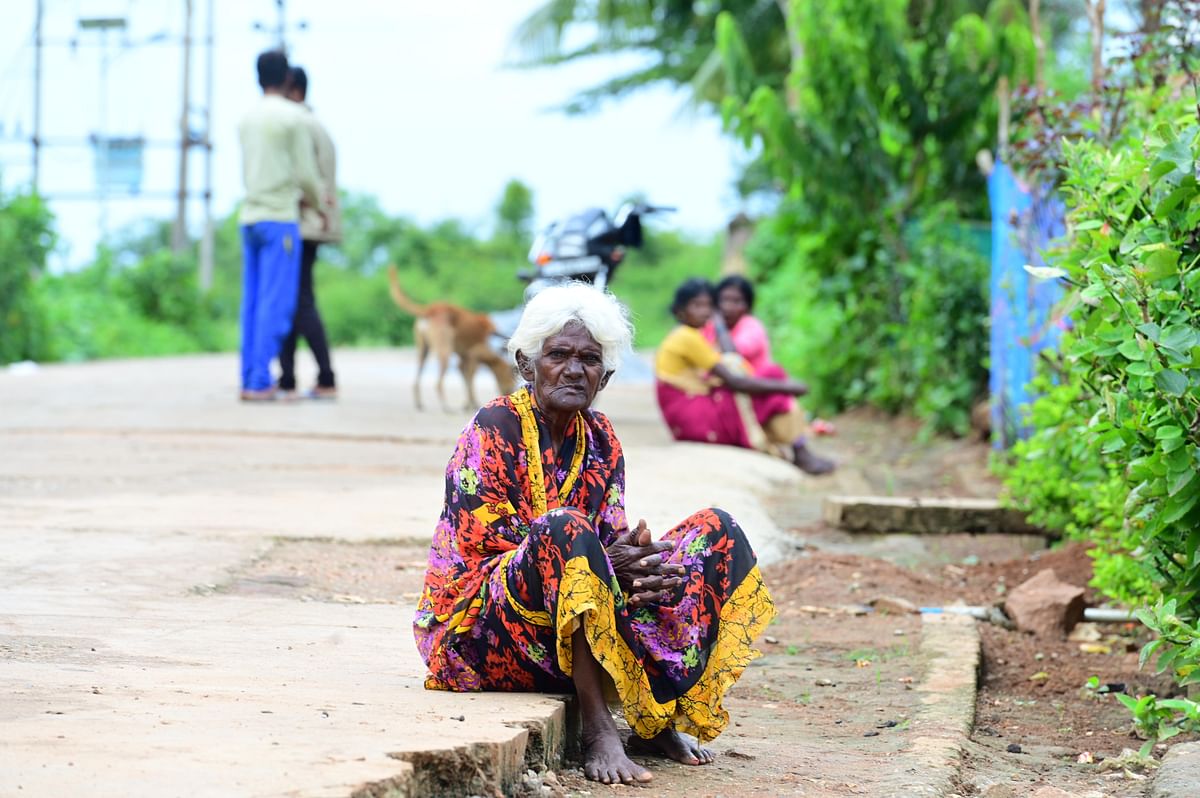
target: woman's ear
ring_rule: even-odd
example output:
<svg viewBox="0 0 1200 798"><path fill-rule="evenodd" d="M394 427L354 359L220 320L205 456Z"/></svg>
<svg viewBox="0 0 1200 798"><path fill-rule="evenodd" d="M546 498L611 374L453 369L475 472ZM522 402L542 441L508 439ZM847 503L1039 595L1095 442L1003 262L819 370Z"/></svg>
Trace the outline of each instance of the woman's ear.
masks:
<svg viewBox="0 0 1200 798"><path fill-rule="evenodd" d="M599 383L598 391L605 389L610 379L615 372L613 371L606 371L603 376Z"/></svg>
<svg viewBox="0 0 1200 798"><path fill-rule="evenodd" d="M525 381L533 383L535 375L532 361L522 352L518 350L515 355L518 371Z"/></svg>

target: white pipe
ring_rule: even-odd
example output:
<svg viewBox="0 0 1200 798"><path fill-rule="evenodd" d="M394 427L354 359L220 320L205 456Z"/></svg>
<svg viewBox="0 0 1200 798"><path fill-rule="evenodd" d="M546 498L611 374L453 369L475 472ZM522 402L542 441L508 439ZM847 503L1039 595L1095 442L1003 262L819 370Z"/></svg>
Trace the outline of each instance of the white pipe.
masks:
<svg viewBox="0 0 1200 798"><path fill-rule="evenodd" d="M1120 623L1137 621L1131 611L1106 608L1087 608L1084 612L1084 621L1096 623ZM979 619L989 619L993 608L982 606L952 605L943 607L920 607L921 614L953 614L966 615Z"/></svg>

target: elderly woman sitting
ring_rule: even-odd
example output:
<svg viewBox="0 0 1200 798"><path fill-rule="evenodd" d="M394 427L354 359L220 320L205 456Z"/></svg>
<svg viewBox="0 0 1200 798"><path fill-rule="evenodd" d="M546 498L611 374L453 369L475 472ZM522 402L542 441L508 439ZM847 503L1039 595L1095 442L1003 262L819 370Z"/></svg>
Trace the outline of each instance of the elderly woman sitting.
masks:
<svg viewBox="0 0 1200 798"><path fill-rule="evenodd" d="M628 759L604 695L613 687L633 734L629 748L695 765L711 763L714 755L699 744L715 738L729 723L722 698L756 653L750 645L775 614L751 548L738 524L720 509L700 510L654 542L643 520L631 530L624 507L625 479L622 447L606 417L590 408L629 346L632 332L622 307L609 295L583 285L548 288L531 300L509 345L526 386L483 407L464 430L446 470L445 506L435 530L423 592L414 623L418 647L428 666L428 689L576 692L581 714L584 769L588 778L607 783L649 781L651 773Z"/></svg>

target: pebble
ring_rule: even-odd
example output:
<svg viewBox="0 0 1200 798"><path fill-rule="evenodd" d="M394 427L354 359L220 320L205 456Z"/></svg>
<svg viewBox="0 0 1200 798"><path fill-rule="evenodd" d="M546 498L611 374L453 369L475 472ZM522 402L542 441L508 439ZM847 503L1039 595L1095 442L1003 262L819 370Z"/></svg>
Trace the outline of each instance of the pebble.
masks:
<svg viewBox="0 0 1200 798"><path fill-rule="evenodd" d="M1021 745L1014 743L1008 745L1006 749L1008 753L1018 754L1022 753Z"/></svg>
<svg viewBox="0 0 1200 798"><path fill-rule="evenodd" d="M880 736L880 732L871 730L873 731L868 731L863 733L863 737L871 737Z"/></svg>

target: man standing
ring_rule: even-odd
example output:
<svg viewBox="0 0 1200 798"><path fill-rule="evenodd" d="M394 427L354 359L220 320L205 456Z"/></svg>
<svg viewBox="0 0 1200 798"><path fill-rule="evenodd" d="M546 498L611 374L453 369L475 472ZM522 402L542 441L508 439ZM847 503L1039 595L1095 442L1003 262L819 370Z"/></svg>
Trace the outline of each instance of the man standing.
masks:
<svg viewBox="0 0 1200 798"><path fill-rule="evenodd" d="M263 95L259 103L244 116L239 125L246 196L240 214L244 256L241 363L241 400L258 402L275 400L269 367L290 330L298 298L301 242L298 220L301 199L322 214L325 205L316 166L312 139L300 108L283 96L289 68L285 54L270 50L257 57L257 73Z"/></svg>
<svg viewBox="0 0 1200 798"><path fill-rule="evenodd" d="M336 168L336 154L333 142L327 131L306 103L308 80L304 69L294 65L290 68L286 96L301 109L314 145L316 162L324 196L329 203L324 210L324 217L309 205L302 203L300 210L300 231L302 239L298 302L291 331L283 343L279 356L282 373L278 385L281 391L292 394L296 388L294 365L296 346L300 336L304 337L318 364L317 384L307 395L315 399L336 399L336 387L326 335L316 301L313 272L318 248L321 243L338 243L341 239L341 221L337 195Z"/></svg>

